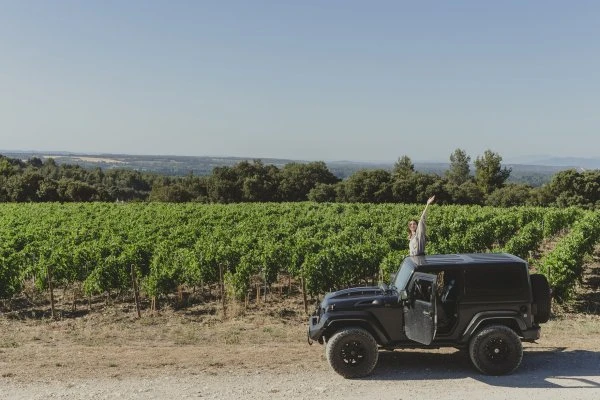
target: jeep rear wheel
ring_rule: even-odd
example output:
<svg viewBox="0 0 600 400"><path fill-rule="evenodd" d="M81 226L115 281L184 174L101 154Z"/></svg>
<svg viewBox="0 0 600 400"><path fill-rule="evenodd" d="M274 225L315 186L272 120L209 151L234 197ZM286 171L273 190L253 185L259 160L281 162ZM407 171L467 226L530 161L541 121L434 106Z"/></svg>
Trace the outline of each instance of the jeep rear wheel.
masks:
<svg viewBox="0 0 600 400"><path fill-rule="evenodd" d="M493 325L484 328L475 334L470 341L469 350L469 354L472 362L477 369L484 374L493 375L501 375L511 373L519 366L522 359L523 351L521 341L519 337L513 330L506 326L500 325Z"/></svg>
<svg viewBox="0 0 600 400"><path fill-rule="evenodd" d="M532 274L530 277L532 288L533 299L536 306L536 311L534 315L534 321L537 323L543 323L547 322L550 316L551 308L551 299L549 283L546 277L541 274Z"/></svg>
<svg viewBox="0 0 600 400"><path fill-rule="evenodd" d="M346 378L357 378L365 376L371 373L377 363L379 354L377 344L372 335L366 330L359 328L346 328L337 332L327 341L326 352L327 358L331 366L337 373Z"/></svg>

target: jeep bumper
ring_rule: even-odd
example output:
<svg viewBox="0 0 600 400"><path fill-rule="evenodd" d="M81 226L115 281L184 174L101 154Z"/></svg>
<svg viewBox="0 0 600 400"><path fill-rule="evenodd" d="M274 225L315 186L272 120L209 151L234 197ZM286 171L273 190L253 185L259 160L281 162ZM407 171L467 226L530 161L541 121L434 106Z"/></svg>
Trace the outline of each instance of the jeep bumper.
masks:
<svg viewBox="0 0 600 400"><path fill-rule="evenodd" d="M322 344L323 342L323 333L325 330L325 326L326 318L323 318L317 315L314 315L309 318L308 335L309 341L312 340L317 341Z"/></svg>
<svg viewBox="0 0 600 400"><path fill-rule="evenodd" d="M540 338L540 328L539 326L535 326L531 328L526 330L522 330L522 335L523 339L522 340L526 342L532 342Z"/></svg>

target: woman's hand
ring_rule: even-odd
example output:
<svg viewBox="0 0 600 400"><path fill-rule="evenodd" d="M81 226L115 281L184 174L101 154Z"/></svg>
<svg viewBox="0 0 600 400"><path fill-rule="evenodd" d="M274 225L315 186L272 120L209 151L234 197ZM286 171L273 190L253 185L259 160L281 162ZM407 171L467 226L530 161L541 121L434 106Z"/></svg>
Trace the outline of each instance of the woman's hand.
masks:
<svg viewBox="0 0 600 400"><path fill-rule="evenodd" d="M436 195L432 196L427 200L427 205L429 205L435 200L435 196Z"/></svg>

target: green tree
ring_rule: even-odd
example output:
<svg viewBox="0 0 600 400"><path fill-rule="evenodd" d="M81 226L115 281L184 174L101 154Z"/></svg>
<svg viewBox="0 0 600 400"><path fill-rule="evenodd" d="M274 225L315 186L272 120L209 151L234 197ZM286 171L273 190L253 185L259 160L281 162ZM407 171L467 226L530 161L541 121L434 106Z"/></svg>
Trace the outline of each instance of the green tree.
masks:
<svg viewBox="0 0 600 400"><path fill-rule="evenodd" d="M498 154L490 150L485 150L483 157L477 157L475 161L475 181L485 195L488 195L497 189L502 187L510 175L511 169L501 166L502 157Z"/></svg>
<svg viewBox="0 0 600 400"><path fill-rule="evenodd" d="M281 176L280 191L282 200L287 201L304 201L308 199L308 194L318 183L329 184L335 184L340 180L329 171L324 162L312 162L307 164L297 163L290 163L285 165L281 171Z"/></svg>
<svg viewBox="0 0 600 400"><path fill-rule="evenodd" d="M240 202L242 198L241 188L237 183L238 180L236 171L232 168L227 166L215 167L211 176L208 182L208 197L211 202L225 203Z"/></svg>
<svg viewBox="0 0 600 400"><path fill-rule="evenodd" d="M154 185L149 196L149 200L153 201L168 202L174 202L178 203L191 201L193 195L184 187L179 183L174 184L160 185Z"/></svg>
<svg viewBox="0 0 600 400"><path fill-rule="evenodd" d="M415 186L416 182L416 177L414 174L409 176L403 177L397 177L393 180L392 187L392 197L395 202L406 203L415 203L417 196L417 191Z"/></svg>
<svg viewBox="0 0 600 400"><path fill-rule="evenodd" d="M73 179L62 178L64 179L59 180L57 190L59 197L64 201L81 202L92 201L98 192L94 187L84 182Z"/></svg>
<svg viewBox="0 0 600 400"><path fill-rule="evenodd" d="M40 201L49 202L59 201L60 197L58 193L58 185L56 181L48 178L46 178L39 183L39 187L36 194Z"/></svg>
<svg viewBox="0 0 600 400"><path fill-rule="evenodd" d="M274 201L278 200L279 196L279 169L272 165L264 166L261 161L255 161L253 170L244 177L242 183L242 195L243 201L263 202Z"/></svg>
<svg viewBox="0 0 600 400"><path fill-rule="evenodd" d="M486 202L487 205L499 207L522 206L531 203L532 195L532 188L527 185L509 183L503 187L495 190L487 197Z"/></svg>
<svg viewBox="0 0 600 400"><path fill-rule="evenodd" d="M60 179L60 169L58 165L54 159L53 158L49 158L44 161L43 165L40 170L42 174L45 178L57 180Z"/></svg>
<svg viewBox="0 0 600 400"><path fill-rule="evenodd" d="M414 184L416 196L415 199L417 203L425 203L430 196L435 195L437 200L437 195L436 190L443 190L440 186L441 181L440 177L434 174L426 174L417 172L414 176ZM446 197L445 195L441 194L442 199Z"/></svg>
<svg viewBox="0 0 600 400"><path fill-rule="evenodd" d="M24 167L24 163L19 160L14 159L6 157L0 155L0 175L8 177L15 175L21 172Z"/></svg>
<svg viewBox="0 0 600 400"><path fill-rule="evenodd" d="M11 200L17 202L27 202L38 201L37 193L40 183L43 179L41 175L34 169L28 169L22 173L13 175L7 179L6 185L10 199Z"/></svg>
<svg viewBox="0 0 600 400"><path fill-rule="evenodd" d="M600 205L600 171L585 171L581 173L573 169L561 171L554 175L551 181L540 190L547 203L560 207L579 206L589 208L593 208Z"/></svg>
<svg viewBox="0 0 600 400"><path fill-rule="evenodd" d="M389 172L384 170L379 169L377 170L362 170L358 171L349 177L344 183L347 202L377 203L388 202L392 200L391 181L391 176Z"/></svg>
<svg viewBox="0 0 600 400"><path fill-rule="evenodd" d="M461 204L465 205L470 204L484 204L484 194L474 181L470 180L460 185L453 184L449 183L446 186L446 190L450 197L450 201L455 204Z"/></svg>
<svg viewBox="0 0 600 400"><path fill-rule="evenodd" d="M308 195L308 200L316 202L335 202L337 195L336 186L340 184L331 184L317 183L317 185L310 191Z"/></svg>
<svg viewBox="0 0 600 400"><path fill-rule="evenodd" d="M394 165L392 173L393 180L402 179L406 179L416 172L415 171L414 165L411 160L407 155L404 155L398 159Z"/></svg>
<svg viewBox="0 0 600 400"><path fill-rule="evenodd" d="M450 156L450 164L449 168L446 172L446 175L449 182L456 185L461 185L470 179L470 169L469 164L470 160L470 156L468 156L464 150L460 149L456 149Z"/></svg>
<svg viewBox="0 0 600 400"><path fill-rule="evenodd" d="M186 190L191 194L194 201L203 202L208 202L208 185L209 177L205 176L197 176L190 172L190 174L183 179L181 183Z"/></svg>
<svg viewBox="0 0 600 400"><path fill-rule="evenodd" d="M40 158L36 157L31 157L27 162L27 164L37 169L42 167L43 166L43 162Z"/></svg>

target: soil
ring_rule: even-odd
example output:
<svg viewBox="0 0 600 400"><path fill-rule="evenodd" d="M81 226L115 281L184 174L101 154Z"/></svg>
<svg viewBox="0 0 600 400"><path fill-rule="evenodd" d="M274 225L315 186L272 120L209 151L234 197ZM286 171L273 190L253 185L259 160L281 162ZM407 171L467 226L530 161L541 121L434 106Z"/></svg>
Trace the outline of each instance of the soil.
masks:
<svg viewBox="0 0 600 400"><path fill-rule="evenodd" d="M166 307L155 313L145 308L140 319L131 303L93 304L90 310L69 311L68 301L58 307L59 320L51 320L47 305L35 307L23 300L24 305L13 304L13 311L4 310L0 320L0 399L111 399L116 398L139 399L161 398L274 399L306 398L353 399L365 398L394 399L422 398L455 399L476 395L490 399L527 398L545 400L555 398L600 399L600 327L598 278L600 265L595 258L587 269L583 285L579 288L576 301L567 307L555 308L552 319L542 327L542 338L536 343L526 343L522 365L510 376L494 377L481 375L472 366L464 353L453 349L383 351L373 375L365 379L345 380L333 372L326 361L322 344L308 345L306 335L307 320L301 295L271 295L266 301L247 305L230 304L224 319L221 304L215 301L204 302L179 310Z"/></svg>

